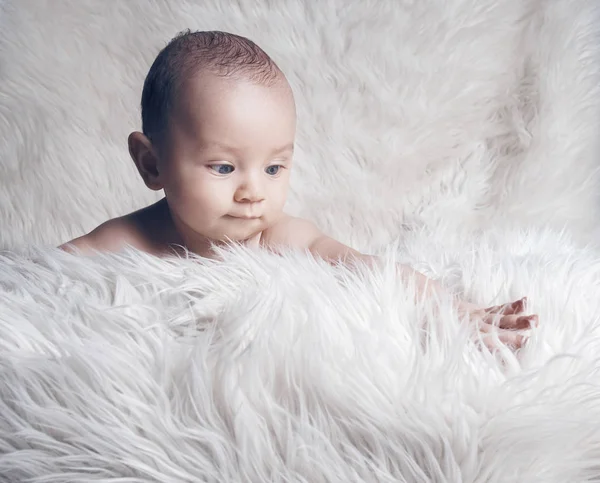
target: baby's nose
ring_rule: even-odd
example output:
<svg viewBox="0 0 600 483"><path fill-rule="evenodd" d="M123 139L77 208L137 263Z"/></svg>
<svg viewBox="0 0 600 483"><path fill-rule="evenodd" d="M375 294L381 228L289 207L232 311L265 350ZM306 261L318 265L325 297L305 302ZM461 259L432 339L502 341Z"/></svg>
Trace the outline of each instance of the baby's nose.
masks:
<svg viewBox="0 0 600 483"><path fill-rule="evenodd" d="M247 180L236 190L235 199L238 202L259 202L264 200L264 194L259 182L255 180L250 179Z"/></svg>

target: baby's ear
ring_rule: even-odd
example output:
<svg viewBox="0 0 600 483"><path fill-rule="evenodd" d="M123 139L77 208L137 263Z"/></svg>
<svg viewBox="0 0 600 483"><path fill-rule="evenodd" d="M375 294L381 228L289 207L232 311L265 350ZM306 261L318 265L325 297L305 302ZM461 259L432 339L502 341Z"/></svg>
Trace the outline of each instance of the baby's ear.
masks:
<svg viewBox="0 0 600 483"><path fill-rule="evenodd" d="M140 132L132 132L128 138L129 153L137 168L143 180L148 187L153 190L159 190L163 188L163 184L160 178L159 165L159 160L156 150L147 136Z"/></svg>

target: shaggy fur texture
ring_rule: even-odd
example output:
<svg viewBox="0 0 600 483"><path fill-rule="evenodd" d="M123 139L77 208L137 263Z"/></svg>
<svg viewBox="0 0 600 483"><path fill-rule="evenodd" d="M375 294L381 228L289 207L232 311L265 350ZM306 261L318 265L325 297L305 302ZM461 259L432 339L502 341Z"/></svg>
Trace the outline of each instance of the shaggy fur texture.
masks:
<svg viewBox="0 0 600 483"><path fill-rule="evenodd" d="M445 231L437 234L414 233L388 255L388 271L351 273L299 255L280 257L238 249L224 254L225 261L161 260L134 253L84 260L65 254L39 253L30 259L7 253L0 258L2 297L0 308L0 473L5 481L66 482L96 481L159 482L205 481L492 482L584 482L600 478L600 367L597 354L600 349L600 262L564 239L550 234L510 234L471 245ZM414 303L412 287L401 285L391 269L395 254L478 301L502 301L527 292L543 323L517 357L508 352L494 358L469 341L470 327L461 323L443 300L438 309L430 299Z"/></svg>
<svg viewBox="0 0 600 483"><path fill-rule="evenodd" d="M133 0L106 3L99 0L0 0L0 247L14 250L0 255L0 481L48 483L230 481L579 482L600 480L600 331L600 260L580 243L594 241L598 217L597 182L600 27L597 0L443 0L380 2ZM293 253L282 258L235 248L219 263L193 259L159 260L136 252L86 259L33 247L28 256L16 253L28 244L55 245L157 198L142 186L126 153L126 134L140 126L138 106L143 77L156 52L176 32L185 28L228 30L250 36L275 58L294 86L299 108L299 138L289 211L316 221L327 233L364 251L388 255L385 271L352 273ZM478 303L495 304L527 295L542 324L520 354L480 352L471 340L472 327L459 321L446 300L420 300L394 276L394 259L407 262ZM541 226L567 230L561 236Z"/></svg>

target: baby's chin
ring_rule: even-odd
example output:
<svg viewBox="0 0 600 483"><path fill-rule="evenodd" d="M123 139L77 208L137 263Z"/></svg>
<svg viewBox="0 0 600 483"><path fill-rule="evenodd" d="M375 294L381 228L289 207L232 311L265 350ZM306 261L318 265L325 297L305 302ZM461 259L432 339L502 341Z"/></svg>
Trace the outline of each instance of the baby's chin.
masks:
<svg viewBox="0 0 600 483"><path fill-rule="evenodd" d="M239 243L243 243L256 237L269 226L266 220L262 218L257 218L253 219L227 219L227 226L222 230L214 232L210 238L215 242L220 243L234 242Z"/></svg>

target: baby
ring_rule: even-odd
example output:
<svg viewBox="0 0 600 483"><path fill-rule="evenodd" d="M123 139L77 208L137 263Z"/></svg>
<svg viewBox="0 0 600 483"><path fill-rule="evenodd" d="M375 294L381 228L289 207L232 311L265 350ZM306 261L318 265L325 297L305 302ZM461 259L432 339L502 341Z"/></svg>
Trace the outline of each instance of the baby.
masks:
<svg viewBox="0 0 600 483"><path fill-rule="evenodd" d="M158 54L145 80L142 96L142 132L132 132L128 138L129 152L146 186L153 190L164 190L165 197L157 203L127 215L107 221L89 233L64 244L60 248L79 253L92 253L96 251L116 251L129 246L160 256L175 253L180 246L203 257L211 257L214 244L234 242L275 250L282 247L304 250L333 263L377 262L376 258L361 253L325 235L311 222L286 215L283 211L292 168L296 125L296 114L294 96L285 76L269 56L253 42L243 37L223 32L188 32L177 36ZM524 316L525 298L510 304L484 309L463 301L457 301L457 310L479 321L484 341L492 341L491 333L496 331L500 341L520 348L532 326L537 324L537 315ZM443 290L436 283L406 266L399 266L401 276L415 277L422 294Z"/></svg>

